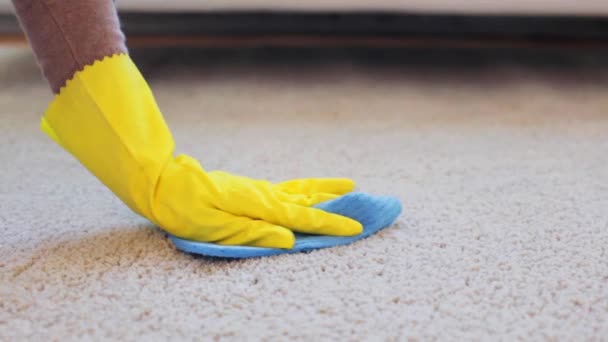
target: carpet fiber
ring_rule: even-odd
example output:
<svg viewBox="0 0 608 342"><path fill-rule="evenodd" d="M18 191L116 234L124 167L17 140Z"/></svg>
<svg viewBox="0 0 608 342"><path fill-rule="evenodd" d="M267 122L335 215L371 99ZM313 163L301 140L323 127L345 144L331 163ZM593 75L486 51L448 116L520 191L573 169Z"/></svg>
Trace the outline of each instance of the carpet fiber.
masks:
<svg viewBox="0 0 608 342"><path fill-rule="evenodd" d="M164 234L131 212L77 163L38 131L38 119L51 97L27 50L0 49L0 304L0 340L131 340L170 339L330 340L479 339L589 340L608 336L608 55L599 53L480 51L410 51L280 50L133 52L148 78L176 138L179 151L194 155L207 167L275 181L306 176L348 176L357 180L360 191L397 196L405 209L396 226L352 245L302 254L238 261L194 257L177 251Z"/></svg>

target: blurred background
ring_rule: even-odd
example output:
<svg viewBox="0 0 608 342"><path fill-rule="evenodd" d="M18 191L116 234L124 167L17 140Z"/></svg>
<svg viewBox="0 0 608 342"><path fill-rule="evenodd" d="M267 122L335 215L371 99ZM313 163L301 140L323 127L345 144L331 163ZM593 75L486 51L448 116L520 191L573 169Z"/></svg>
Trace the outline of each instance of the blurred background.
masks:
<svg viewBox="0 0 608 342"><path fill-rule="evenodd" d="M313 0L121 0L117 1L131 54L149 82L177 142L178 151L195 156L207 170L219 169L272 181L311 176L341 176L355 178L361 191L397 196L406 209L396 226L355 246L284 258L234 263L193 258L173 250L164 235L134 215L69 156L38 131L38 122L52 96L18 27L8 0L0 0L0 232L4 233L0 260L10 304L0 306L0 327L18 337L87 336L125 340L153 336L160 329L167 339L206 336L261 340L285 336L304 339L353 340L492 340L499 336L507 340L600 340L608 335L607 259L608 229L608 1L604 0ZM2 307L13 310L2 316Z"/></svg>
<svg viewBox="0 0 608 342"><path fill-rule="evenodd" d="M205 1L189 0L165 1L124 0L117 2L124 28L134 45L148 44L169 46L179 45L214 46L279 44L284 45L353 45L412 46L444 44L455 45L482 44L486 46L513 44L533 41L538 44L550 44L549 40L559 39L570 41L577 38L579 44L591 44L592 40L606 39L608 9L605 0L568 1L564 0L498 1L494 0L456 1L445 0L437 1L408 0L392 1L339 0L323 1L290 1L269 0ZM0 30L4 41L22 39L16 21L11 15L10 0L0 0Z"/></svg>

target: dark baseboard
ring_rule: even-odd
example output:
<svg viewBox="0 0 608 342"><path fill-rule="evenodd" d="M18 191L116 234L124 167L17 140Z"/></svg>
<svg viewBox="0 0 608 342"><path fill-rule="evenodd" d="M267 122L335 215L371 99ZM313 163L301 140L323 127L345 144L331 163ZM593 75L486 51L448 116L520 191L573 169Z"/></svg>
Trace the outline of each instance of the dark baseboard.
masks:
<svg viewBox="0 0 608 342"><path fill-rule="evenodd" d="M324 34L339 35L398 35L435 36L499 35L520 36L531 38L608 38L608 17L502 16L433 15L382 13L335 13L331 14L311 13L274 13L264 12L256 13L220 12L200 14L193 13L169 14L122 13L123 26L126 32L136 34L197 34L230 35L289 34L320 35Z"/></svg>
<svg viewBox="0 0 608 342"><path fill-rule="evenodd" d="M560 44L575 46L608 47L608 17L528 16L432 15L397 13L323 13L253 12L183 13L128 13L121 13L122 26L130 41L141 44L172 45L299 45L331 45L343 43L347 45L441 45L460 44L476 46L497 46L501 45L526 46L530 45L549 46ZM6 40L17 40L21 36L16 19L11 16L0 16L0 35Z"/></svg>

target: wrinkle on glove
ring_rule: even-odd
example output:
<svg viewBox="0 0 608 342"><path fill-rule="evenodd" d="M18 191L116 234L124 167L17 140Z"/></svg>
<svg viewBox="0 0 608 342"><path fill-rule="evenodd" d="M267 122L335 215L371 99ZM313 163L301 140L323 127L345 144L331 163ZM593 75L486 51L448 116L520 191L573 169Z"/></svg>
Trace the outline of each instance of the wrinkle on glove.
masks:
<svg viewBox="0 0 608 342"><path fill-rule="evenodd" d="M363 226L355 220L311 207L313 205L336 197L352 190L355 185L352 180L340 178L294 180L277 184L231 174L226 172L205 170L199 161L185 154L176 155L174 141L147 83L129 56L125 54L116 54L97 61L76 73L50 104L41 121L41 129L77 159L118 197L135 212L145 217L172 235L185 239L229 245L244 245L291 249L295 243L295 233L342 236L352 236L362 233Z"/></svg>
<svg viewBox="0 0 608 342"><path fill-rule="evenodd" d="M293 249L281 249L244 246L228 246L210 243L199 242L182 239L169 235L176 248L184 252L214 257L233 258L250 258L295 253L346 245L365 238L376 233L382 229L391 226L402 212L402 206L398 199L386 196L375 196L359 192L353 192L338 198L314 206L324 211L348 217L361 223L364 228L363 233L355 236L344 237L317 235L296 234L296 241Z"/></svg>

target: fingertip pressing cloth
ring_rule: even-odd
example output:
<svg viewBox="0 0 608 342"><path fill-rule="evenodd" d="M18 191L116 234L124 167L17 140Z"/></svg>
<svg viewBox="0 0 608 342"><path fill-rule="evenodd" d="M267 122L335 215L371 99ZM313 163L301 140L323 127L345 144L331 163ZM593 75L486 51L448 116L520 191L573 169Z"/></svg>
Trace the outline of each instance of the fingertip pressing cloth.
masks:
<svg viewBox="0 0 608 342"><path fill-rule="evenodd" d="M293 249L282 249L241 246L230 246L186 240L169 235L176 248L184 252L214 257L233 258L237 259L259 257L303 252L349 244L367 237L393 224L402 211L402 206L398 199L386 196L375 196L359 192L348 194L333 200L316 205L317 208L333 213L349 217L360 222L364 228L363 233L356 236L344 237L296 234L296 242Z"/></svg>

